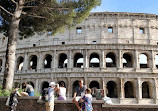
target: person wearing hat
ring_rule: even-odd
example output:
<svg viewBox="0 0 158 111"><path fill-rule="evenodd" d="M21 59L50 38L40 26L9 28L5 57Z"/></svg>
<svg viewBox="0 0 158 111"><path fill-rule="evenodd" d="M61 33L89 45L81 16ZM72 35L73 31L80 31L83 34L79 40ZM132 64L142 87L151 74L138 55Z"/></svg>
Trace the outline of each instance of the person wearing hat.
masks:
<svg viewBox="0 0 158 111"><path fill-rule="evenodd" d="M49 99L47 103L46 101L46 111L54 111L54 93L56 89L57 91L57 88L55 88L55 82L50 82L49 86L51 87L48 89L48 97Z"/></svg>

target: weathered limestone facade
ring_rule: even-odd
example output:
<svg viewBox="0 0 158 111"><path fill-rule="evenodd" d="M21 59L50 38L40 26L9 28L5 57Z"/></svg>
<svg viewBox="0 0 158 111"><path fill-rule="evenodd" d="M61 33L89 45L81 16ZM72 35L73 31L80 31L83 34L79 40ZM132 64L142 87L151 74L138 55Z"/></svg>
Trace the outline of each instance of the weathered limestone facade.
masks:
<svg viewBox="0 0 158 111"><path fill-rule="evenodd" d="M23 40L18 40L18 44L16 54L15 78L13 82L21 84L25 82L31 81L34 86L34 88L41 92L44 87L47 87L49 82L53 81L57 82L64 81L67 89L67 96L72 97L73 92L74 88L77 84L77 80L82 79L84 80L86 85L91 88L96 87L105 90L107 96L111 97L115 105L116 104L158 104L158 42L158 15L147 14L129 13L106 12L102 13L93 13L84 21L75 28L71 30L67 30L63 33L52 36L51 37L50 33L41 35L35 35L35 37L31 37ZM1 69L0 76L0 83L2 83L3 77L4 68L5 60L5 53L7 38L0 34L0 65Z"/></svg>

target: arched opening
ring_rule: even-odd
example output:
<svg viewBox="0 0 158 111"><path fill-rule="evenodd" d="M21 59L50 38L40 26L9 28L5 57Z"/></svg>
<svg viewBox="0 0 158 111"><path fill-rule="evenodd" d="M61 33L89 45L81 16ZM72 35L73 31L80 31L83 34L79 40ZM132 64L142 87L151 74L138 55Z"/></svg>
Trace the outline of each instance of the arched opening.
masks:
<svg viewBox="0 0 158 111"><path fill-rule="evenodd" d="M148 59L147 55L142 53L142 54L139 55L139 60L140 68L148 68Z"/></svg>
<svg viewBox="0 0 158 111"><path fill-rule="evenodd" d="M132 82L128 81L127 81L124 86L125 96L125 98L134 98L134 93L133 86Z"/></svg>
<svg viewBox="0 0 158 111"><path fill-rule="evenodd" d="M41 91L41 95L42 93L44 90L44 89L49 87L49 83L45 81L42 83Z"/></svg>
<svg viewBox="0 0 158 111"><path fill-rule="evenodd" d="M107 54L106 57L106 67L116 67L116 57L114 53L112 52L111 52Z"/></svg>
<svg viewBox="0 0 158 111"><path fill-rule="evenodd" d="M155 63L157 69L158 67L158 53L155 57Z"/></svg>
<svg viewBox="0 0 158 111"><path fill-rule="evenodd" d="M130 54L125 53L124 55L123 53L123 67L132 67L133 66L132 63L132 58Z"/></svg>
<svg viewBox="0 0 158 111"><path fill-rule="evenodd" d="M75 82L74 80L72 91L72 97L73 97L76 87L79 86L79 81L77 79Z"/></svg>
<svg viewBox="0 0 158 111"><path fill-rule="evenodd" d="M149 86L147 82L143 82L142 85L142 98L150 98L150 93Z"/></svg>
<svg viewBox="0 0 158 111"><path fill-rule="evenodd" d="M66 85L64 81L59 81L58 83L60 87L61 83L63 83L65 88L66 88Z"/></svg>
<svg viewBox="0 0 158 111"><path fill-rule="evenodd" d="M36 55L32 55L30 58L30 59L29 66L30 64L30 69L37 69L37 56Z"/></svg>
<svg viewBox="0 0 158 111"><path fill-rule="evenodd" d="M89 67L100 67L100 62L99 55L96 53L92 53L90 56Z"/></svg>
<svg viewBox="0 0 158 111"><path fill-rule="evenodd" d="M59 55L59 61L58 68L67 68L67 55L63 53Z"/></svg>
<svg viewBox="0 0 158 111"><path fill-rule="evenodd" d="M0 59L0 73L2 70L2 59Z"/></svg>
<svg viewBox="0 0 158 111"><path fill-rule="evenodd" d="M24 58L20 56L19 58L18 56L17 63L17 70L22 70L23 68L23 66Z"/></svg>
<svg viewBox="0 0 158 111"><path fill-rule="evenodd" d="M96 89L100 89L100 87L99 82L95 81L91 81L89 85L89 88L91 88L91 92L93 97L96 97Z"/></svg>
<svg viewBox="0 0 158 111"><path fill-rule="evenodd" d="M74 67L81 68L83 67L83 55L80 53L76 53L74 57Z"/></svg>
<svg viewBox="0 0 158 111"><path fill-rule="evenodd" d="M115 82L111 81L110 80L107 84L107 89L108 93L107 91L107 96L111 98L117 98L118 97L117 90L117 86Z"/></svg>
<svg viewBox="0 0 158 111"><path fill-rule="evenodd" d="M45 57L44 62L44 68L51 68L52 56L49 54L48 53Z"/></svg>

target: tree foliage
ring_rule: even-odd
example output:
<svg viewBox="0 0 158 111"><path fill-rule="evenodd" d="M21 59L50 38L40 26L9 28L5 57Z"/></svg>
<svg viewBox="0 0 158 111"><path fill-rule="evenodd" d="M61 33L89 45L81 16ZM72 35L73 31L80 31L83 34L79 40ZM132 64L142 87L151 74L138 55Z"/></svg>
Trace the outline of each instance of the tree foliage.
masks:
<svg viewBox="0 0 158 111"><path fill-rule="evenodd" d="M22 37L26 37L34 35L35 31L36 32L52 31L52 34L56 34L55 33L64 29L68 26L69 27L75 26L77 24L83 21L85 17L87 17L91 9L100 4L101 3L97 0L23 0L25 5L21 6L23 9L23 10L19 19L21 19L19 25L19 35ZM12 15L18 6L18 0L0 0L1 7L1 11L0 13L2 24L0 27L0 31L6 32L5 33L7 36L8 34L9 27L12 17ZM5 9L4 11L2 8L2 7ZM7 13L5 12L8 11Z"/></svg>

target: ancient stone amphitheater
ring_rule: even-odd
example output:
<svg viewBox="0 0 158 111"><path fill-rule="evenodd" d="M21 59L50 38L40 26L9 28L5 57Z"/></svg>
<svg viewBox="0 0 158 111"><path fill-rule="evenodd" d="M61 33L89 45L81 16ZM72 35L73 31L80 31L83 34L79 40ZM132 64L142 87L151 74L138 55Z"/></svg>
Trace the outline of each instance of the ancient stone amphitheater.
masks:
<svg viewBox="0 0 158 111"><path fill-rule="evenodd" d="M26 39L18 40L18 44L16 54L16 60L15 73L14 84L21 84L25 82L31 82L33 86L37 91L41 92L44 88L48 87L48 82L54 81L60 84L61 80L64 82L67 89L67 96L71 98L74 91L74 88L77 84L79 79L83 79L87 87L93 88L104 89L107 96L112 98L113 104L158 104L158 15L137 13L107 12L102 12L100 13L91 13L89 17L84 21L71 30L69 29L62 33L52 36L51 31L45 34L37 35ZM5 61L5 53L7 41L7 38L1 34L0 37L0 82L2 84Z"/></svg>

